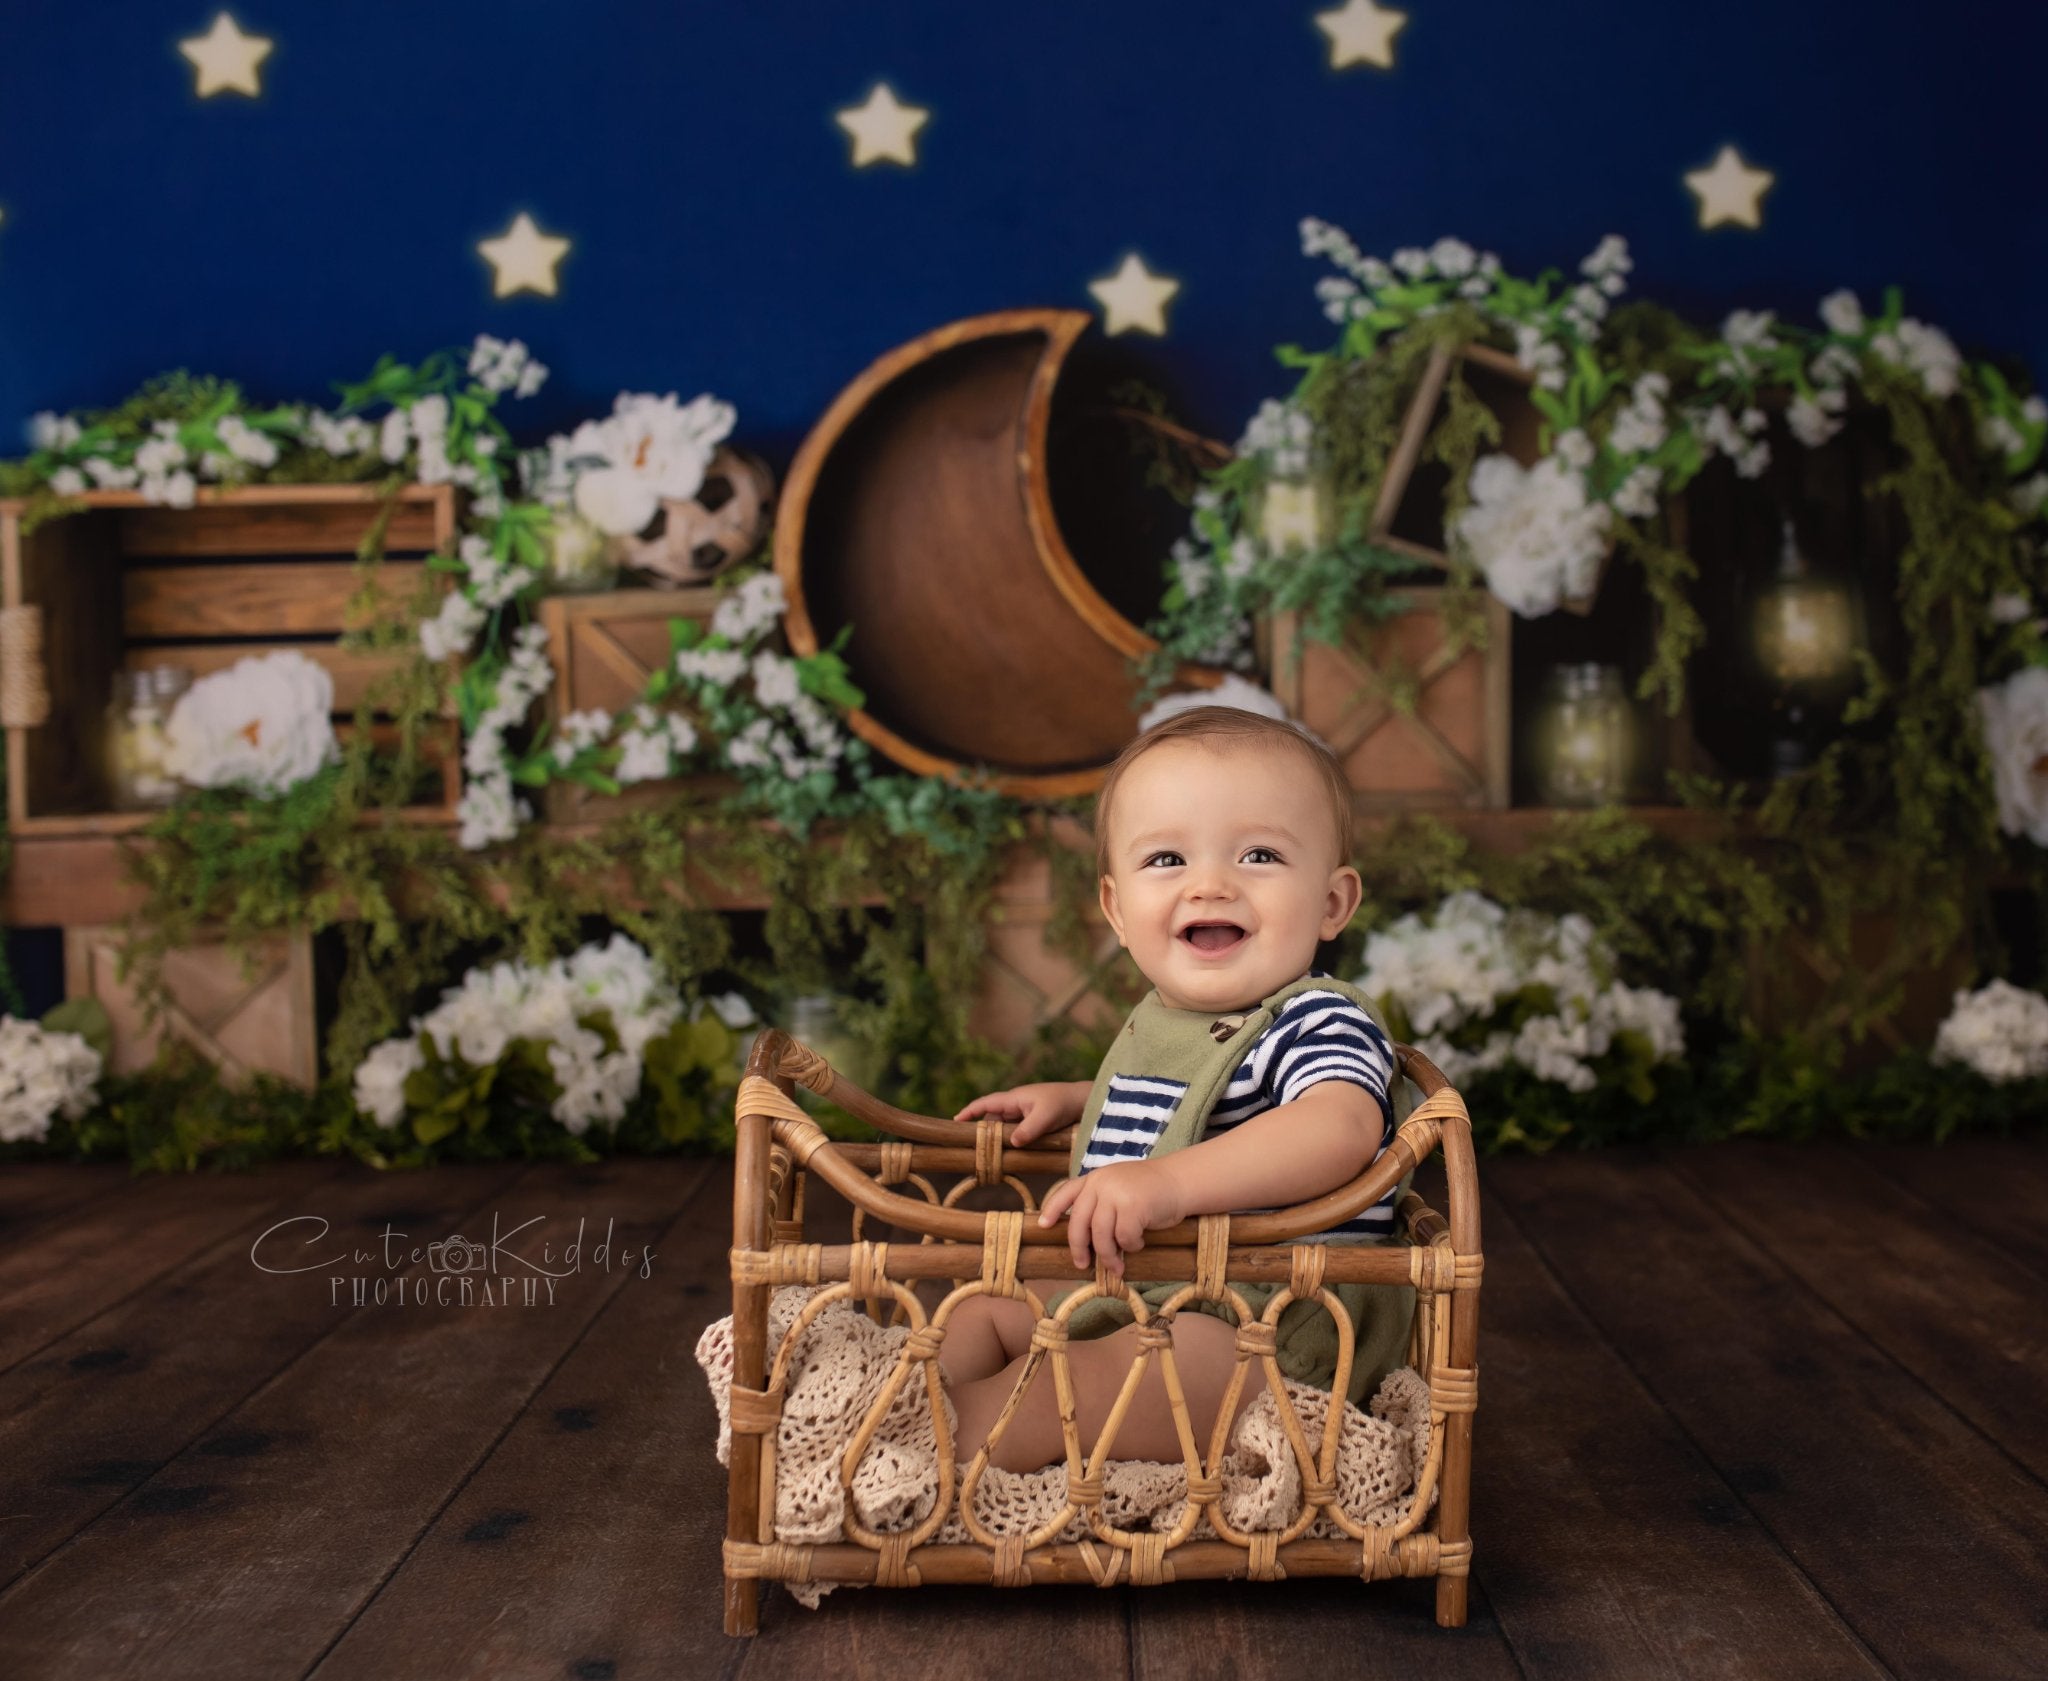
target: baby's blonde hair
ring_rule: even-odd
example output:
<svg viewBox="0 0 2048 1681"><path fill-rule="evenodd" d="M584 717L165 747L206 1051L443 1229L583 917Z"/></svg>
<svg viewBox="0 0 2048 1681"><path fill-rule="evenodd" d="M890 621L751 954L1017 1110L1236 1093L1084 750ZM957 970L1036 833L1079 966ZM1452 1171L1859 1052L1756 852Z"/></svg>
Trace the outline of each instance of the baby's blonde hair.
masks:
<svg viewBox="0 0 2048 1681"><path fill-rule="evenodd" d="M1302 756L1313 768L1328 801L1334 823L1338 866L1351 864L1353 840L1351 792L1340 764L1328 746L1293 723L1235 707L1205 705L1178 712L1138 736L1123 749L1109 769L1097 795L1094 818L1098 878L1110 874L1110 819L1115 795L1123 775L1143 754L1172 741L1192 741L1220 750L1236 747L1276 746Z"/></svg>

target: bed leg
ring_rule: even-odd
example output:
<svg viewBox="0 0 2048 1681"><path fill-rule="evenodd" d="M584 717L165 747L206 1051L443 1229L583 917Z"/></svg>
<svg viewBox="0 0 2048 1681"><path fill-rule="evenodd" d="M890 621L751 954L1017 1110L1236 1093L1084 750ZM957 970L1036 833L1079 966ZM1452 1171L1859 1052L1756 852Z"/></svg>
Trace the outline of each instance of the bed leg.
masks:
<svg viewBox="0 0 2048 1681"><path fill-rule="evenodd" d="M736 1118L733 1219L733 1249L765 1253L772 1244L769 1174L771 1121L768 1116L741 1112ZM733 1287L733 1384L759 1390L766 1377L766 1324L770 1285L734 1282ZM730 1441L727 1538L740 1543L758 1543L761 1496L761 1436L735 1429ZM758 1577L735 1578L728 1573L725 1578L724 1629L729 1636L754 1635L758 1626ZM785 1036L771 1029L761 1035L750 1058L749 1071L772 1075Z"/></svg>
<svg viewBox="0 0 2048 1681"><path fill-rule="evenodd" d="M752 1636L758 1633L758 1580L754 1578L735 1579L729 1576L725 1579L724 1633L729 1636Z"/></svg>

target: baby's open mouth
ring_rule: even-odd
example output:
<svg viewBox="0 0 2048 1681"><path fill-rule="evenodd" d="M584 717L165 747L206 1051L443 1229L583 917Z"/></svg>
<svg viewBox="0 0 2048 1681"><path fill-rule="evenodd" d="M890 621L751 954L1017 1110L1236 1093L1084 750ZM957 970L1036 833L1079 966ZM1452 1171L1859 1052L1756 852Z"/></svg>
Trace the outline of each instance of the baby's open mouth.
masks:
<svg viewBox="0 0 2048 1681"><path fill-rule="evenodd" d="M1214 922L1191 924L1180 936L1199 949L1208 952L1219 952L1229 949L1244 938L1244 930L1233 924Z"/></svg>

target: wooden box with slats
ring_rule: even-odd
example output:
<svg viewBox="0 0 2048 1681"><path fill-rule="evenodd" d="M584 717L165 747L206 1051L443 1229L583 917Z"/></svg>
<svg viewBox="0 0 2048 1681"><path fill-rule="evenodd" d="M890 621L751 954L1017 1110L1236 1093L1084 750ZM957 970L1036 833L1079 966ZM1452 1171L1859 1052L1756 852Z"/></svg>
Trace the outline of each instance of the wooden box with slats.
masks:
<svg viewBox="0 0 2048 1681"><path fill-rule="evenodd" d="M148 823L153 814L110 810L104 724L115 671L171 663L202 677L247 656L290 647L319 663L333 676L336 731L346 737L358 706L406 654L341 647L343 632L398 615L427 582L426 556L452 550L457 530L454 487L407 486L390 509L372 603L361 604L357 550L383 510L385 491L374 485L282 485L202 489L194 507L180 509L147 502L136 492L89 492L85 509L22 531L23 502L0 500L0 604L41 609L40 675L49 703L41 723L7 722L8 824L16 835L123 834ZM451 822L461 790L460 746L453 721L440 720L420 744L428 771L405 813L408 822ZM372 723L380 743L395 740L395 725ZM5 674L18 695L25 672Z"/></svg>
<svg viewBox="0 0 2048 1681"><path fill-rule="evenodd" d="M651 678L670 658L670 621L688 618L708 627L721 593L708 585L671 589L635 589L544 597L537 618L548 632L548 652L555 677L545 701L556 729L572 713L594 710L620 715L635 706ZM547 817L558 824L602 822L627 811L663 804L682 791L711 802L739 788L736 775L706 772L629 785L610 796L568 781L551 781L547 790ZM674 709L691 718L690 706L680 703Z"/></svg>

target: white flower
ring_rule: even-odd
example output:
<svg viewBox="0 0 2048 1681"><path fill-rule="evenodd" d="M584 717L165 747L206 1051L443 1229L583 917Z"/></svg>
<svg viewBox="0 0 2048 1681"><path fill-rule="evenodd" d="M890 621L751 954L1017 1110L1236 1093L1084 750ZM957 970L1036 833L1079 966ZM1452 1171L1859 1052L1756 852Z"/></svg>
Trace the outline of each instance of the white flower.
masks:
<svg viewBox="0 0 2048 1681"><path fill-rule="evenodd" d="M69 1121L81 1119L91 1106L102 1071L102 1057L79 1034L48 1030L38 1022L8 1016L0 1017L0 1144L47 1139L51 1120L60 1114Z"/></svg>
<svg viewBox="0 0 2048 1681"><path fill-rule="evenodd" d="M1866 322L1859 301L1853 290L1842 288L1829 294L1820 301L1819 310L1823 322L1832 333L1845 337L1854 337L1863 331Z"/></svg>
<svg viewBox="0 0 2048 1681"><path fill-rule="evenodd" d="M29 435L32 448L38 451L63 451L79 441L83 431L80 423L70 417L51 411L40 411L32 416L29 426Z"/></svg>
<svg viewBox="0 0 2048 1681"><path fill-rule="evenodd" d="M711 621L712 632L735 644L744 644L775 621L788 608L780 576L771 570L753 573L722 597Z"/></svg>
<svg viewBox="0 0 2048 1681"><path fill-rule="evenodd" d="M1797 396L1789 406L1787 418L1789 426L1795 437L1802 445L1811 448L1824 444L1840 430L1841 423L1832 419L1817 401Z"/></svg>
<svg viewBox="0 0 2048 1681"><path fill-rule="evenodd" d="M509 775L500 774L473 779L466 786L456 810L460 823L459 842L465 849L476 850L495 842L514 838L520 823L532 815L525 800L514 801Z"/></svg>
<svg viewBox="0 0 2048 1681"><path fill-rule="evenodd" d="M1645 519L1654 515L1658 505L1657 492L1662 482L1662 472L1646 465L1635 468L1613 494L1612 507L1626 518Z"/></svg>
<svg viewBox="0 0 2048 1681"><path fill-rule="evenodd" d="M314 443L331 455L338 457L352 456L368 450L375 440L375 435L366 421L357 416L333 416L315 409L307 417L307 428Z"/></svg>
<svg viewBox="0 0 2048 1681"><path fill-rule="evenodd" d="M1589 594L1608 545L1609 507L1587 501L1583 479L1553 456L1526 470L1508 456L1495 454L1478 461L1469 480L1472 502L1456 523L1456 533L1487 577L1489 589L1521 617L1536 617L1554 610L1563 600Z"/></svg>
<svg viewBox="0 0 2048 1681"><path fill-rule="evenodd" d="M85 476L78 468L65 466L54 471L50 477L50 487L60 496L75 496L84 493L86 486Z"/></svg>
<svg viewBox="0 0 2048 1681"><path fill-rule="evenodd" d="M1581 272L1595 279L1628 273L1633 267L1626 240L1621 236L1610 234L1603 238L1598 246L1581 262Z"/></svg>
<svg viewBox="0 0 2048 1681"><path fill-rule="evenodd" d="M1419 278L1429 273L1431 268L1431 261L1428 253L1419 248L1403 248L1396 251L1391 258L1393 267L1412 278Z"/></svg>
<svg viewBox="0 0 2048 1681"><path fill-rule="evenodd" d="M2002 685L1979 689L1978 696L1984 731L1984 744L1992 765L2000 826L2007 835L2024 834L2038 846L2048 846L2048 668L2029 665L2012 674Z"/></svg>
<svg viewBox="0 0 2048 1681"><path fill-rule="evenodd" d="M650 730L632 729L621 736L621 757L615 773L621 784L663 779L671 774L671 743L665 727Z"/></svg>
<svg viewBox="0 0 2048 1681"><path fill-rule="evenodd" d="M1998 1083L2048 1076L2048 998L1998 978L1975 992L1959 988L1953 995L1952 1010L1938 1030L1931 1058L1937 1063L1962 1062L1986 1079Z"/></svg>
<svg viewBox="0 0 2048 1681"><path fill-rule="evenodd" d="M131 466L122 466L100 457L90 457L83 463L84 470L93 479L96 486L103 489L119 489L133 487L138 481L140 474Z"/></svg>
<svg viewBox="0 0 2048 1681"><path fill-rule="evenodd" d="M1428 255L1430 261L1439 273L1453 278L1469 274L1474 267L1476 256L1474 249L1463 241L1450 237L1439 238L1431 248Z"/></svg>
<svg viewBox="0 0 2048 1681"><path fill-rule="evenodd" d="M437 615L420 623L419 637L423 651L432 660L441 661L468 649L487 619L486 610L461 590L452 590L444 597Z"/></svg>
<svg viewBox="0 0 2048 1681"><path fill-rule="evenodd" d="M178 699L166 724L166 768L170 774L202 787L246 786L262 794L281 794L339 756L332 724L333 681L326 669L293 649L246 657L230 667L201 678Z"/></svg>
<svg viewBox="0 0 2048 1681"><path fill-rule="evenodd" d="M1958 389L1962 358L1951 340L1939 329L1909 317L1901 320L1894 333L1880 333L1871 340L1871 350L1883 359L1896 365L1903 365L1919 375L1924 390L1931 396L1948 397Z"/></svg>
<svg viewBox="0 0 2048 1681"><path fill-rule="evenodd" d="M745 653L737 649L682 649L674 656L673 666L679 676L729 686L748 671L748 660Z"/></svg>
<svg viewBox="0 0 2048 1681"><path fill-rule="evenodd" d="M734 990L709 998L707 1002L718 1018L729 1028L736 1029L754 1024L758 1018L750 1002L741 994Z"/></svg>
<svg viewBox="0 0 2048 1681"><path fill-rule="evenodd" d="M1170 717L1197 707L1214 705L1239 709L1286 721L1289 716L1284 706L1269 690L1235 675L1227 675L1216 688L1173 693L1160 698L1138 718L1136 733L1140 735Z"/></svg>
<svg viewBox="0 0 2048 1681"><path fill-rule="evenodd" d="M1775 321L1774 312L1737 310L1730 313L1723 323L1722 336L1726 344L1739 349L1769 349L1776 344L1770 333Z"/></svg>
<svg viewBox="0 0 2048 1681"><path fill-rule="evenodd" d="M216 433L222 443L237 459L259 467L274 465L279 455L278 447L273 439L249 426L240 416L231 414L221 418L216 424Z"/></svg>
<svg viewBox="0 0 2048 1681"><path fill-rule="evenodd" d="M1652 453L1664 443L1668 429L1661 408L1653 401L1648 405L1638 402L1630 404L1618 414L1608 440L1610 447L1621 455L1639 455Z"/></svg>
<svg viewBox="0 0 2048 1681"><path fill-rule="evenodd" d="M146 440L137 447L133 458L136 468L145 478L160 477L189 460L185 448L173 437L156 436Z"/></svg>
<svg viewBox="0 0 2048 1681"><path fill-rule="evenodd" d="M414 1035L383 1041L372 1049L355 1071L352 1084L356 1107L384 1128L394 1127L403 1119L406 1107L404 1092L405 1078L424 1065L424 1055Z"/></svg>
<svg viewBox="0 0 2048 1681"><path fill-rule="evenodd" d="M639 532L652 520L663 498L686 499L696 495L717 445L729 434L737 416L734 407L704 394L681 406L673 392L661 397L620 392L608 420L585 422L568 438L568 457L593 461L576 478L574 498L577 509L607 533L622 535Z"/></svg>
<svg viewBox="0 0 2048 1681"><path fill-rule="evenodd" d="M2008 494L2012 506L2021 514L2029 516L2039 512L2048 502L2048 470L2037 473L2012 487Z"/></svg>
<svg viewBox="0 0 2048 1681"><path fill-rule="evenodd" d="M1596 454L1595 446L1584 430L1575 428L1560 435L1555 441L1554 452L1568 466L1576 470L1581 470L1590 465Z"/></svg>
<svg viewBox="0 0 2048 1681"><path fill-rule="evenodd" d="M788 708L801 693L796 662L764 650L755 654L751 666L755 695L762 706L772 708Z"/></svg>
<svg viewBox="0 0 2048 1681"><path fill-rule="evenodd" d="M1368 938L1359 986L1404 1013L1422 1051L1454 1080L1514 1062L1573 1091L1590 1091L1599 1081L1592 1063L1612 1050L1617 1034L1634 1033L1647 1044L1654 1062L1683 1056L1684 1038L1676 998L1612 981L1613 958L1583 915L1553 919L1531 911L1509 911L1472 891L1447 895L1430 918L1411 914ZM1531 1016L1512 1032L1492 1019L1527 987L1547 987L1556 1003L1552 1011ZM1486 1034L1480 1049L1458 1048L1450 1035L1471 1038L1476 1030Z"/></svg>
<svg viewBox="0 0 2048 1681"><path fill-rule="evenodd" d="M406 411L395 407L385 418L380 428L380 454L387 463L396 464L403 460L407 452L410 427Z"/></svg>

